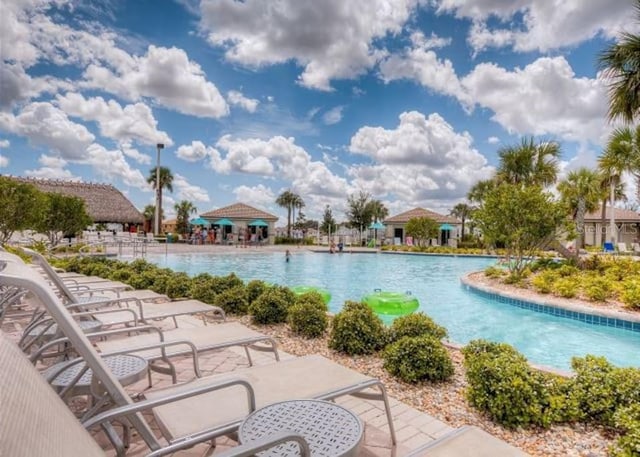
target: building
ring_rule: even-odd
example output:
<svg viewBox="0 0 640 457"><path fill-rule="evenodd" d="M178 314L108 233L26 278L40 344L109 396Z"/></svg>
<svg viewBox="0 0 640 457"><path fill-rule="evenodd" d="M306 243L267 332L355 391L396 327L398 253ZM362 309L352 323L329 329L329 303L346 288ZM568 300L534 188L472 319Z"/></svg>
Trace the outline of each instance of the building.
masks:
<svg viewBox="0 0 640 457"><path fill-rule="evenodd" d="M636 242L640 239L640 215L635 211L618 208L614 208L614 217L617 231L616 238L617 242L631 243ZM598 233L604 233L604 237L600 237L602 242L611 240L610 225L611 207L607 205L606 210L604 228L602 225L601 208L594 212L585 214L585 236L584 241L586 246L593 246L598 245Z"/></svg>
<svg viewBox="0 0 640 457"><path fill-rule="evenodd" d="M161 233L170 233L175 234L177 229L177 219L173 218L175 219L171 219L163 221L161 225Z"/></svg>
<svg viewBox="0 0 640 457"><path fill-rule="evenodd" d="M245 236L248 228L249 235L253 241L261 240L268 244L274 244L275 240L275 224L279 217L243 203L236 203L231 205L201 214L200 217L209 221L214 229L217 229L219 234L224 242L236 242L240 236Z"/></svg>
<svg viewBox="0 0 640 457"><path fill-rule="evenodd" d="M445 245L452 244L460 235L461 223L457 218L448 215L444 215L422 208L416 208L388 218L383 221L386 226L385 233L385 238L394 244L405 244L406 240L405 229L407 222L411 219L425 217L431 218L440 224L440 234L437 242L441 245ZM452 240L451 244L448 240Z"/></svg>
<svg viewBox="0 0 640 457"><path fill-rule="evenodd" d="M31 184L43 192L52 193L58 193L69 196L80 197L85 203L87 212L95 224L102 224L113 230L123 230L125 226L142 224L144 220L143 216L133 204L128 200L126 196L113 186L108 184L90 183L71 181L40 179L8 176L10 178L20 182Z"/></svg>

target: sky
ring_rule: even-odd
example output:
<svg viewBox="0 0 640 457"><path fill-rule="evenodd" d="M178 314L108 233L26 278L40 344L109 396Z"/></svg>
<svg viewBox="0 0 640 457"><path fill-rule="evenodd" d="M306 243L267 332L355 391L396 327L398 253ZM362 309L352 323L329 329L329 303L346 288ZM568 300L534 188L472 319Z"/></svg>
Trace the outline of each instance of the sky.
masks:
<svg viewBox="0 0 640 457"><path fill-rule="evenodd" d="M420 206L445 214L464 198L474 182L492 176L500 147L516 145L525 137L558 141L562 148L562 174L581 166L594 166L613 127L607 120L607 84L598 71L597 56L624 31L638 32L632 0L104 0L0 0L0 174L109 183L121 190L140 210L155 199L146 179L156 163L157 144L162 142L161 165L172 169L174 190L163 195L165 215L172 216L174 203L191 200L200 213L241 201L286 218L286 212L274 203L278 195L288 189L304 198L306 218L320 218L327 204L338 221L344 220L348 197L363 191L384 202L392 215Z"/></svg>

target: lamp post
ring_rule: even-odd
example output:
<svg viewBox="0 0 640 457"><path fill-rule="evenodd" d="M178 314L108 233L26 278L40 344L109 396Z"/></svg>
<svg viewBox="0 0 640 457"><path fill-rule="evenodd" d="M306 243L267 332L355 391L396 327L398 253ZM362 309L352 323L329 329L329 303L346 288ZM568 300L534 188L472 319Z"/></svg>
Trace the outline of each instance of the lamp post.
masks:
<svg viewBox="0 0 640 457"><path fill-rule="evenodd" d="M159 237L161 225L161 212L162 210L160 200L161 185L160 184L160 151L164 148L164 144L158 142L157 147L157 152L156 175L156 192L155 205L156 209L155 214L154 235Z"/></svg>

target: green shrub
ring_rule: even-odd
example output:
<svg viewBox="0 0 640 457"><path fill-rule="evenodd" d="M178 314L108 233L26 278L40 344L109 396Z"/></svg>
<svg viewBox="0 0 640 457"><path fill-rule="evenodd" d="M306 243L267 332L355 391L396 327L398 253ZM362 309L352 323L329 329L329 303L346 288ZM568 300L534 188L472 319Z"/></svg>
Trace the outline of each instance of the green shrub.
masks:
<svg viewBox="0 0 640 457"><path fill-rule="evenodd" d="M210 304L214 304L217 294L217 283L214 277L207 273L203 273L192 278L191 286L189 294L191 298Z"/></svg>
<svg viewBox="0 0 640 457"><path fill-rule="evenodd" d="M383 355L384 361L384 368L392 375L408 383L415 383L423 381L445 381L453 375L454 369L450 355L439 339L429 335L424 335L415 337L403 337L386 347Z"/></svg>
<svg viewBox="0 0 640 457"><path fill-rule="evenodd" d="M248 303L246 289L243 284L224 291L216 295L214 302L215 305L223 309L228 314L245 315L248 311L249 304Z"/></svg>
<svg viewBox="0 0 640 457"><path fill-rule="evenodd" d="M581 420L588 420L609 425L613 424L613 415L617 407L616 381L614 375L615 367L608 362L604 357L597 357L590 354L583 358L573 358L572 367L576 374L573 380L573 389L582 415Z"/></svg>
<svg viewBox="0 0 640 457"><path fill-rule="evenodd" d="M167 286L173 275L172 274L171 270L165 269L160 269L155 272L148 272L145 274L150 274L153 282L150 284L149 289L157 293L163 294L167 294Z"/></svg>
<svg viewBox="0 0 640 457"><path fill-rule="evenodd" d="M155 265L143 259L137 259L129 263L129 268L137 273L141 273L145 271L153 270L157 268Z"/></svg>
<svg viewBox="0 0 640 457"><path fill-rule="evenodd" d="M582 282L583 292L586 298L593 301L606 301L612 294L612 286L609 280L605 277L594 275L589 275L584 277Z"/></svg>
<svg viewBox="0 0 640 457"><path fill-rule="evenodd" d="M316 293L320 299L320 303L314 300L298 300L289 310L287 320L293 332L306 338L316 338L322 336L326 331L328 324L328 320L326 306L320 295ZM297 298L304 297L305 294Z"/></svg>
<svg viewBox="0 0 640 457"><path fill-rule="evenodd" d="M212 282L213 288L216 294L218 294L230 289L240 286L244 286L244 282L234 273L230 273L228 276L214 277L212 278Z"/></svg>
<svg viewBox="0 0 640 457"><path fill-rule="evenodd" d="M259 324L269 324L282 323L286 321L289 309L295 301L295 295L288 288L279 286L269 286L249 307L249 312L252 317L253 322Z"/></svg>
<svg viewBox="0 0 640 457"><path fill-rule="evenodd" d="M545 375L530 368L525 358L513 348L503 343L493 343L481 340L477 340L469 343L462 351L465 357L466 376L468 383L467 398L473 406L488 414L491 419L509 428L534 425L549 426L553 419L559 415L551 408L555 403L547 391L548 379Z"/></svg>
<svg viewBox="0 0 640 457"><path fill-rule="evenodd" d="M383 322L366 304L357 302L347 301L344 305L342 311L335 315L333 319L329 342L329 347L337 351L351 355L360 355L372 353L384 347L386 343L386 334Z"/></svg>
<svg viewBox="0 0 640 457"><path fill-rule="evenodd" d="M191 278L185 273L174 273L168 276L166 283L165 290L166 295L172 299L189 297L190 293L191 285Z"/></svg>
<svg viewBox="0 0 640 457"><path fill-rule="evenodd" d="M484 270L484 272L485 276L489 278L499 278L505 275L506 274L505 270L502 269L498 267L492 266L488 267Z"/></svg>
<svg viewBox="0 0 640 457"><path fill-rule="evenodd" d="M578 278L574 276L570 276L568 277L562 277L556 280L553 284L552 291L555 295L566 298L572 298L576 296L579 289L579 285Z"/></svg>
<svg viewBox="0 0 640 457"><path fill-rule="evenodd" d="M248 282L246 287L247 293L247 299L250 305L253 302L269 287L267 283L261 280L253 280Z"/></svg>
<svg viewBox="0 0 640 457"><path fill-rule="evenodd" d="M622 436L619 438L611 450L611 455L615 457L635 457L640 456L640 404L637 403L618 409L614 415L614 423L616 427L623 432Z"/></svg>
<svg viewBox="0 0 640 457"><path fill-rule="evenodd" d="M447 336L447 330L433 321L430 317L423 313L419 312L400 317L394 320L389 330L389 341L394 342L404 337L430 336L440 340Z"/></svg>
<svg viewBox="0 0 640 457"><path fill-rule="evenodd" d="M153 285L158 274L157 271L148 270L142 272L138 274L134 274L129 278L128 283L129 284L136 289L149 289Z"/></svg>
<svg viewBox="0 0 640 457"><path fill-rule="evenodd" d="M537 275L531 280L531 284L536 291L540 293L547 294L553 290L553 286L555 282L559 278L559 274L554 270L546 270L548 271L543 271Z"/></svg>
<svg viewBox="0 0 640 457"><path fill-rule="evenodd" d="M637 278L629 278L622 283L621 291L620 296L621 301L628 307L633 309L640 308L640 280Z"/></svg>
<svg viewBox="0 0 640 457"><path fill-rule="evenodd" d="M562 277L569 277L575 275L579 273L579 269L576 267L572 265L567 264L563 264L558 268L556 270L558 274Z"/></svg>
<svg viewBox="0 0 640 457"><path fill-rule="evenodd" d="M133 273L130 269L124 268L118 268L120 269L112 270L109 275L109 279L113 280L114 281L122 281L126 283L129 279Z"/></svg>
<svg viewBox="0 0 640 457"><path fill-rule="evenodd" d="M91 276L98 276L104 278L108 278L111 271L108 265L101 263L97 263L87 267L86 269L87 273L83 273Z"/></svg>
<svg viewBox="0 0 640 457"><path fill-rule="evenodd" d="M322 296L319 292L315 291L310 291L296 296L296 303L309 303L322 309L326 312L328 309L327 305L326 305Z"/></svg>

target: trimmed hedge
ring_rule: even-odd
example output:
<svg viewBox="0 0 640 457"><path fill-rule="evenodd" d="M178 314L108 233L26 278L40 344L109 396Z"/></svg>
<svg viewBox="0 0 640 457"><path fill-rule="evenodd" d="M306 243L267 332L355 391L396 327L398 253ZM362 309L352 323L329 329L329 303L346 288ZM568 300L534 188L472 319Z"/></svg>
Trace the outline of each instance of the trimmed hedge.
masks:
<svg viewBox="0 0 640 457"><path fill-rule="evenodd" d="M249 307L249 313L252 317L252 321L257 324L274 324L286 322L288 311L295 301L295 294L287 288L279 286L269 286Z"/></svg>
<svg viewBox="0 0 640 457"><path fill-rule="evenodd" d="M396 318L393 322L389 330L389 341L394 342L406 337L430 336L436 339L441 340L447 336L447 329L439 325L424 313L419 312Z"/></svg>
<svg viewBox="0 0 640 457"><path fill-rule="evenodd" d="M346 301L342 310L334 316L329 341L329 347L337 351L350 355L361 355L370 354L381 349L386 345L387 339L386 331L383 323L379 317L364 303L350 301Z"/></svg>
<svg viewBox="0 0 640 457"><path fill-rule="evenodd" d="M392 375L408 383L415 383L423 381L431 381L435 382L448 380L454 373L454 368L450 355L440 340L430 335L423 335L415 337L405 336L385 348L383 357L384 361L384 368Z"/></svg>

